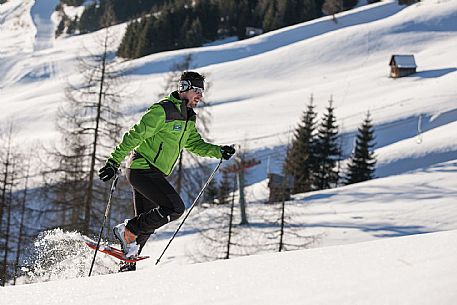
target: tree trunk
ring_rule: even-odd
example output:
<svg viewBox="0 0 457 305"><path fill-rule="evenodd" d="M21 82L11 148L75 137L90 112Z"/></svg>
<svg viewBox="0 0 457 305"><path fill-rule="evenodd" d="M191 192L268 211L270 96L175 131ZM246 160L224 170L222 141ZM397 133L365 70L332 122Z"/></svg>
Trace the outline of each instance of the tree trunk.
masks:
<svg viewBox="0 0 457 305"><path fill-rule="evenodd" d="M12 127L10 126L7 145L6 159L4 164L5 168L4 169L2 190L0 206L0 232L5 232L4 239L4 252L3 261L0 272L0 285L5 286L7 278L7 269L8 245L10 225L11 208L10 207L11 202L7 202L9 201L7 197L8 188L10 184L9 179L11 179L10 167L11 165L11 139ZM6 228L3 228L3 218L5 210L7 211L6 218L7 216L6 224Z"/></svg>
<svg viewBox="0 0 457 305"><path fill-rule="evenodd" d="M94 138L92 147L91 158L91 162L89 172L89 178L87 195L85 207L85 216L84 229L86 233L89 233L90 227L90 221L93 198L93 187L95 168L96 157L98 141L101 112L102 103L104 95L104 83L106 67L107 48L108 38L106 33L104 44L104 52L102 56L102 66L101 77L99 87L98 98L97 111L95 123Z"/></svg>
<svg viewBox="0 0 457 305"><path fill-rule="evenodd" d="M6 159L4 165L5 166L3 176L3 183L1 192L0 211L0 233L2 229L2 228L4 209L6 206L6 201L7 183L8 179L10 162L11 146L11 131L10 129L10 134L8 140L7 146Z"/></svg>
<svg viewBox="0 0 457 305"><path fill-rule="evenodd" d="M232 197L230 214L229 225L228 239L227 244L227 248L226 255L225 259L229 259L230 257L231 235L232 236L233 217L234 208L235 198L235 190L233 190ZM236 175L235 177L235 184L236 182Z"/></svg>
<svg viewBox="0 0 457 305"><path fill-rule="evenodd" d="M282 192L281 211L281 228L280 233L279 252L283 252L282 251L284 247L284 243L283 241L284 235L284 227L285 219L284 221L285 209L285 182L282 187ZM287 177L286 178L287 180Z"/></svg>
<svg viewBox="0 0 457 305"><path fill-rule="evenodd" d="M29 171L30 169L30 162L28 162L27 167L27 172L25 178L25 184L23 194L23 198L21 204L21 213L19 227L18 239L17 243L16 256L14 267L15 265L13 284L14 285L16 284L19 262L21 252L21 248L23 240L24 228L24 219L26 208L25 210L26 205L28 188L28 181L30 173Z"/></svg>
<svg viewBox="0 0 457 305"><path fill-rule="evenodd" d="M246 209L246 205L244 191L244 185L245 181L244 176L244 169L243 169L238 172L237 173L238 181L239 195L239 199L241 216L241 220L240 225L248 224Z"/></svg>
<svg viewBox="0 0 457 305"><path fill-rule="evenodd" d="M10 243L11 223L11 214L13 199L13 189L14 177L12 177L9 186L7 202L7 216L5 234L4 252L3 265L3 272L4 278L3 285L5 286L8 279L8 259ZM13 165L12 174L10 175L14 175L14 167Z"/></svg>

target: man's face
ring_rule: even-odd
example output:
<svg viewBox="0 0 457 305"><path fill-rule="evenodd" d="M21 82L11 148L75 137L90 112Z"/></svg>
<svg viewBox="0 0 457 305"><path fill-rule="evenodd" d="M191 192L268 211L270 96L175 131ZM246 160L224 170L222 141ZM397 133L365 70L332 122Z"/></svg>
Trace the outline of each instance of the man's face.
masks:
<svg viewBox="0 0 457 305"><path fill-rule="evenodd" d="M203 96L203 91L201 90L195 89L193 88L189 90L180 94L183 99L187 99L188 101L187 107L191 108L195 108L200 101L202 100Z"/></svg>

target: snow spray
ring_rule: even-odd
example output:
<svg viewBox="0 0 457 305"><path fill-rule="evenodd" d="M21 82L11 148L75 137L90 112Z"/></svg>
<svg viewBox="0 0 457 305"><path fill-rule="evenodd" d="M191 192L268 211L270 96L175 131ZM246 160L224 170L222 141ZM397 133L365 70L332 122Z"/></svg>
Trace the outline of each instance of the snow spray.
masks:
<svg viewBox="0 0 457 305"><path fill-rule="evenodd" d="M25 261L25 267L21 267L22 275L18 280L22 284L85 277L90 264L93 251L84 244L84 236L77 232L66 232L61 229L54 229L40 233L33 244L33 248ZM94 270L96 274L105 274L117 272L117 266L113 260L107 257L98 262L97 266Z"/></svg>

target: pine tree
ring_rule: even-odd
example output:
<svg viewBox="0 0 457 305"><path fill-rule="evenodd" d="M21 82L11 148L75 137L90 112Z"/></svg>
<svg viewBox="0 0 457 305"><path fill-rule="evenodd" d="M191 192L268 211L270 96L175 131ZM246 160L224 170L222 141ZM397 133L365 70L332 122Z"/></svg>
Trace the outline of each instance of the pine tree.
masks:
<svg viewBox="0 0 457 305"><path fill-rule="evenodd" d="M80 18L78 28L79 26L80 33L85 34L83 33L87 33L100 29L100 25L101 15L102 13L97 3L95 3L91 5L87 7L86 7Z"/></svg>
<svg viewBox="0 0 457 305"><path fill-rule="evenodd" d="M73 20L68 21L68 23L66 31L67 34L74 34L76 30L78 22L78 16L75 16Z"/></svg>
<svg viewBox="0 0 457 305"><path fill-rule="evenodd" d="M336 24L337 22L337 20L335 14L339 13L339 12L343 11L343 1L341 0L325 0L325 1L322 8L323 12L328 15L332 15L333 20Z"/></svg>
<svg viewBox="0 0 457 305"><path fill-rule="evenodd" d="M339 146L337 142L338 138L338 128L334 114L333 100L330 98L329 105L327 108L327 113L325 113L318 129L318 134L316 155L317 157L316 161L317 167L314 173L315 182L318 189L327 189L336 186L339 176L337 169L337 163L340 159L341 155Z"/></svg>
<svg viewBox="0 0 457 305"><path fill-rule="evenodd" d="M356 183L372 179L374 176L376 161L373 150L375 136L370 113L368 112L364 121L358 131L355 148L348 165L348 172L346 180L346 184Z"/></svg>
<svg viewBox="0 0 457 305"><path fill-rule="evenodd" d="M60 0L61 3L66 4L69 6L81 6L84 2L84 0Z"/></svg>
<svg viewBox="0 0 457 305"><path fill-rule="evenodd" d="M267 7L263 20L262 27L266 32L274 30L279 28L280 27L280 23L278 15L277 4L276 6L276 1L272 1Z"/></svg>
<svg viewBox="0 0 457 305"><path fill-rule="evenodd" d="M231 36L236 34L236 26L234 23L235 19L233 17L237 10L236 3L233 1L221 1L219 4L219 10L218 14L220 17L219 25L218 26L221 37Z"/></svg>
<svg viewBox="0 0 457 305"><path fill-rule="evenodd" d="M246 27L251 25L252 15L249 5L248 1L246 0L240 0L237 4L237 12L235 16L237 21L236 23L237 31L237 36L242 39L247 37L246 36Z"/></svg>
<svg viewBox="0 0 457 305"><path fill-rule="evenodd" d="M140 23L137 24L137 32L132 33L133 38L131 39L134 41L130 49L130 58L138 58L154 52L155 46L154 41L155 30L155 26L156 18L152 17L148 18L143 18Z"/></svg>
<svg viewBox="0 0 457 305"><path fill-rule="evenodd" d="M353 8L356 4L357 6L358 0L343 0L343 6L344 10L348 10Z"/></svg>
<svg viewBox="0 0 457 305"><path fill-rule="evenodd" d="M205 42L210 41L216 40L218 37L218 28L219 30L218 24L220 19L218 14L219 10L219 6L216 2L209 0L201 0L197 2L194 8L195 13L198 19L200 20L202 28L202 34Z"/></svg>
<svg viewBox="0 0 457 305"><path fill-rule="evenodd" d="M151 47L145 47L143 33L144 27L128 27L124 35L134 38L124 38L125 41L133 40L133 46L127 49L123 42L117 51L123 58L134 58L158 52L180 49L200 45L206 42L224 38L235 35L242 39L246 38L246 27L253 27L262 28L264 32L274 30L289 25L313 19L322 15L321 9L323 0L203 0L195 1L183 0L155 1L155 6L147 12L147 1L131 0L127 7L124 0L102 0L99 10L89 6L81 18L81 24L80 28L82 32L87 31L94 16L102 14L105 2L112 2L118 21L122 22L133 16L143 15L141 22L148 19L155 19L148 30L152 35L148 35L149 41L154 42Z"/></svg>
<svg viewBox="0 0 457 305"><path fill-rule="evenodd" d="M7 129L5 134L2 129L0 140L0 211L0 285L5 286L7 282L9 274L9 263L8 258L11 252L11 248L9 245L11 230L11 213L13 203L11 198L12 188L14 187L15 173L15 167L18 159L19 159L16 153L16 146L13 140L13 132L14 128L12 122Z"/></svg>
<svg viewBox="0 0 457 305"><path fill-rule="evenodd" d="M33 168L26 155L22 151L22 147L15 139L17 134L15 125L13 121L8 120L7 124L0 126L0 286L4 286L8 283L14 282L17 267L21 251L20 244L25 241L24 218L27 219L27 231L31 233L33 219L28 219L25 215L25 194L23 197L23 182L30 177L30 170L37 168L35 163ZM34 146L34 153L38 152Z"/></svg>
<svg viewBox="0 0 457 305"><path fill-rule="evenodd" d="M60 21L56 29L55 34L55 38L56 38L62 34L65 28L65 19L66 21L65 14Z"/></svg>
<svg viewBox="0 0 457 305"><path fill-rule="evenodd" d="M153 35L155 44L153 49L151 51L152 53L157 52L167 51L173 49L172 44L173 46L174 38L173 33L176 29L171 26L173 18L174 18L173 14L173 10L170 8L165 8L154 22L153 31Z"/></svg>
<svg viewBox="0 0 457 305"><path fill-rule="evenodd" d="M316 127L316 113L314 112L313 97L311 96L310 101L305 112L304 112L301 124L298 127L295 132L295 137L288 152L284 166L284 171L287 175L291 175L294 179L293 193L300 193L312 190L314 185L313 180L313 171L316 166L316 158L315 135L314 135Z"/></svg>
<svg viewBox="0 0 457 305"><path fill-rule="evenodd" d="M96 211L98 206L105 202L108 185L99 183L95 172L105 159L107 154L117 142L122 128L120 122L122 115L119 110L122 89L120 84L122 72L118 67L119 63L116 59L109 56L110 47L113 43L113 33L107 27L97 43L97 52L80 59L80 64L82 83L75 86L70 83L66 90L68 101L60 110L58 114L58 122L63 138L63 142L54 154L58 165L51 174L59 179L59 183L53 185L56 196L53 201L56 205L60 205L68 209L71 217L66 225L79 229L86 234L90 233L100 214ZM102 25L113 24L109 10L105 10L106 14L101 21Z"/></svg>
<svg viewBox="0 0 457 305"><path fill-rule="evenodd" d="M304 13L303 20L301 21L306 21L321 17L322 15L322 6L324 1L322 0L303 0L303 7Z"/></svg>
<svg viewBox="0 0 457 305"><path fill-rule="evenodd" d="M14 269L13 274L13 285L16 285L16 281L20 270L20 259L23 254L24 245L27 241L27 231L31 231L29 226L26 230L26 223L27 215L26 217L27 205L27 196L29 191L29 181L31 178L31 169L32 160L31 162L32 155L21 154L20 157L24 160L28 160L20 164L25 168L19 170L21 176L19 180L23 180L23 185L18 185L17 198L18 203L17 206L17 212L19 212L19 218L16 227L18 231L16 240L15 259L12 265ZM21 172L25 169L25 173ZM27 227L29 224L27 221Z"/></svg>
<svg viewBox="0 0 457 305"><path fill-rule="evenodd" d="M183 42L186 47L195 47L199 46L203 43L204 39L202 33L202 26L199 19L197 18L192 22L191 27L187 29L185 37L184 42Z"/></svg>
<svg viewBox="0 0 457 305"><path fill-rule="evenodd" d="M135 40L134 30L133 29L137 27L139 23L139 22L135 21L131 21L128 25L125 33L122 39L118 49L117 52L117 56L124 58L133 58L133 56L132 56Z"/></svg>

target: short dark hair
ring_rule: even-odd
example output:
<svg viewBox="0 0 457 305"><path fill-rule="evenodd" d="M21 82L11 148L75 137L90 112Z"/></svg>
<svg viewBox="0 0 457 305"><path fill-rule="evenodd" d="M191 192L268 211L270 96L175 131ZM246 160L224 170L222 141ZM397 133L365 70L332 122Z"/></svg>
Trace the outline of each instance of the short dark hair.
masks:
<svg viewBox="0 0 457 305"><path fill-rule="evenodd" d="M190 82L192 86L195 86L200 88L204 88L204 83L205 77L202 75L196 72L192 71L185 71L181 74L180 81L185 80L186 80Z"/></svg>
<svg viewBox="0 0 457 305"><path fill-rule="evenodd" d="M181 75L180 80L185 80L194 81L192 80L199 81L204 81L205 79L206 78L202 75L196 72L192 71L184 71Z"/></svg>

